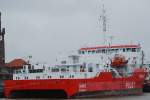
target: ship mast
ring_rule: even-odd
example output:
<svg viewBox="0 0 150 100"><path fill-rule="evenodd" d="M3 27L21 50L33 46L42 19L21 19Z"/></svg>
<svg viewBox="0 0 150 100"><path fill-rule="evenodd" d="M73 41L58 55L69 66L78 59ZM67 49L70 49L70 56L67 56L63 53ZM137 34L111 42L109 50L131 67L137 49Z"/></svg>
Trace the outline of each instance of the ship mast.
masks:
<svg viewBox="0 0 150 100"><path fill-rule="evenodd" d="M106 33L107 35L107 21L106 10L104 4L102 6L102 13L99 18L99 23L101 24L101 20L102 21L102 26L103 40L103 45L107 45L111 46L113 42L114 36L112 35L108 37L110 40L111 41L107 44L108 41L107 40ZM100 25L100 26L101 26L101 25Z"/></svg>
<svg viewBox="0 0 150 100"><path fill-rule="evenodd" d="M102 21L102 26L103 36L104 40L103 43L105 46L107 42L106 39L106 34L107 28L106 24L107 20L106 17L107 19L106 15L106 11L103 3L102 10L102 14L100 16L99 21L103 20Z"/></svg>

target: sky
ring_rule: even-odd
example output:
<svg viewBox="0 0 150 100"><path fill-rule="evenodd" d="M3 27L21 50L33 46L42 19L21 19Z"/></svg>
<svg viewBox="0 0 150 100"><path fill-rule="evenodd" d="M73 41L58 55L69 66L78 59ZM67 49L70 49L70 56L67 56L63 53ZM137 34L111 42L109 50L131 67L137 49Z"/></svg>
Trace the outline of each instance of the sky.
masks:
<svg viewBox="0 0 150 100"><path fill-rule="evenodd" d="M22 58L27 59L31 54L35 62L47 63L51 63L55 61L57 57L64 54L68 54L77 50L82 47L89 46L95 46L102 45L104 39L103 36L102 27L98 19L102 12L102 5L105 5L107 20L107 28L106 37L107 41L110 41L110 36L113 36L112 45L121 44L140 44L145 53L147 60L150 56L150 21L150 0L0 0L0 10L2 13L2 26L6 28L5 40L6 58L6 62L8 62L15 58Z"/></svg>

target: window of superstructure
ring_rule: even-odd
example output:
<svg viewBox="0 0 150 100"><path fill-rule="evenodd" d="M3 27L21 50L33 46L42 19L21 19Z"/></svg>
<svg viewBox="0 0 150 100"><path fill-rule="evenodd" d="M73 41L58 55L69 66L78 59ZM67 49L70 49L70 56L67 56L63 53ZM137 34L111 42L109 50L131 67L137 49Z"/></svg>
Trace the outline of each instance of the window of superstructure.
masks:
<svg viewBox="0 0 150 100"><path fill-rule="evenodd" d="M98 53L101 53L103 51L100 49L99 48Z"/></svg>
<svg viewBox="0 0 150 100"><path fill-rule="evenodd" d="M74 78L74 75L72 75L72 78Z"/></svg>
<svg viewBox="0 0 150 100"><path fill-rule="evenodd" d="M71 66L66 66L66 68L69 68Z"/></svg>
<svg viewBox="0 0 150 100"><path fill-rule="evenodd" d="M92 67L88 67L88 72L93 72L93 68Z"/></svg>
<svg viewBox="0 0 150 100"><path fill-rule="evenodd" d="M23 70L23 73L25 73L25 70Z"/></svg>
<svg viewBox="0 0 150 100"><path fill-rule="evenodd" d="M95 50L92 50L92 54L96 53L95 52Z"/></svg>
<svg viewBox="0 0 150 100"><path fill-rule="evenodd" d="M20 78L21 77L16 77L16 80L19 80Z"/></svg>
<svg viewBox="0 0 150 100"><path fill-rule="evenodd" d="M16 74L17 74L21 73L21 70L16 70Z"/></svg>
<svg viewBox="0 0 150 100"><path fill-rule="evenodd" d="M82 51L82 54L85 54L85 51Z"/></svg>
<svg viewBox="0 0 150 100"><path fill-rule="evenodd" d="M119 49L115 49L115 52L118 52Z"/></svg>
<svg viewBox="0 0 150 100"><path fill-rule="evenodd" d="M137 51L136 48L132 48L132 52L136 52Z"/></svg>
<svg viewBox="0 0 150 100"><path fill-rule="evenodd" d="M137 48L137 52L140 52L141 48Z"/></svg>
<svg viewBox="0 0 150 100"><path fill-rule="evenodd" d="M27 75L26 77L25 75L25 79L28 79Z"/></svg>
<svg viewBox="0 0 150 100"><path fill-rule="evenodd" d="M127 49L123 48L123 52L126 52L126 50Z"/></svg>
<svg viewBox="0 0 150 100"><path fill-rule="evenodd" d="M71 75L68 77L73 78L74 78L74 75Z"/></svg>
<svg viewBox="0 0 150 100"><path fill-rule="evenodd" d="M86 66L80 65L80 72L85 72L85 70Z"/></svg>
<svg viewBox="0 0 150 100"><path fill-rule="evenodd" d="M64 78L64 75L60 75L60 78Z"/></svg>
<svg viewBox="0 0 150 100"><path fill-rule="evenodd" d="M54 72L59 72L59 68L52 68L51 71Z"/></svg>
<svg viewBox="0 0 150 100"><path fill-rule="evenodd" d="M132 51L131 48L127 48L127 50L126 48L127 52L131 52Z"/></svg>
<svg viewBox="0 0 150 100"><path fill-rule="evenodd" d="M50 77L52 76L48 76L48 79L52 78Z"/></svg>
<svg viewBox="0 0 150 100"><path fill-rule="evenodd" d="M120 47L119 51L123 51L122 47L121 49Z"/></svg>
<svg viewBox="0 0 150 100"><path fill-rule="evenodd" d="M96 53L100 53L101 50L97 49L99 50L96 50Z"/></svg>
<svg viewBox="0 0 150 100"><path fill-rule="evenodd" d="M111 52L114 52L114 49L111 49Z"/></svg>
<svg viewBox="0 0 150 100"><path fill-rule="evenodd" d="M105 49L102 49L102 53L105 53Z"/></svg>
<svg viewBox="0 0 150 100"><path fill-rule="evenodd" d="M61 68L61 72L66 72L66 69L65 68Z"/></svg>
<svg viewBox="0 0 150 100"><path fill-rule="evenodd" d="M89 54L92 52L89 50L88 53Z"/></svg>

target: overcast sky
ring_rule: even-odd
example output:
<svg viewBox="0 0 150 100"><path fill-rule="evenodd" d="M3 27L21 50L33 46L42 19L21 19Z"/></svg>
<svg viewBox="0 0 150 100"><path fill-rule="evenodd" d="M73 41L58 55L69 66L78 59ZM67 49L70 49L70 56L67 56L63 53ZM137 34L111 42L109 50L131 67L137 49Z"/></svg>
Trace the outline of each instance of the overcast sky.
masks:
<svg viewBox="0 0 150 100"><path fill-rule="evenodd" d="M105 6L108 19L107 24L108 33L107 31L107 37L114 36L113 44L136 44L140 43L147 57L150 57L150 0L0 0L0 10L2 13L2 26L6 28L5 42L6 46L6 60L7 62L15 58L27 58L27 56L32 55L34 60L40 62L48 62L48 63L52 62L56 59L58 55L69 52L73 52L73 50L77 50L81 47L95 45L102 45L103 39L103 35L100 26L98 22L98 18L102 11L102 5L104 2Z"/></svg>

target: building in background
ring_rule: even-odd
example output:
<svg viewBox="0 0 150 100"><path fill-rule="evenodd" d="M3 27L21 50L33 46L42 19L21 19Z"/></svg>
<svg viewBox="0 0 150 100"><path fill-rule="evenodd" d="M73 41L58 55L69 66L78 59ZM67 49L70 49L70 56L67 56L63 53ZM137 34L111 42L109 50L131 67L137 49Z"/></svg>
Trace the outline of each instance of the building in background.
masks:
<svg viewBox="0 0 150 100"><path fill-rule="evenodd" d="M6 64L6 65L8 68L8 70L9 68L11 72L9 73L13 73L14 70L22 69L24 67L22 66L28 63L23 59L15 59L13 60Z"/></svg>
<svg viewBox="0 0 150 100"><path fill-rule="evenodd" d="M2 28L1 25L2 25L1 22L1 11L0 13L0 96L4 95L3 94L3 85L4 87L3 81L7 79L12 79L12 72L10 68L6 66L5 59L5 37L4 39L5 32L5 28Z"/></svg>

